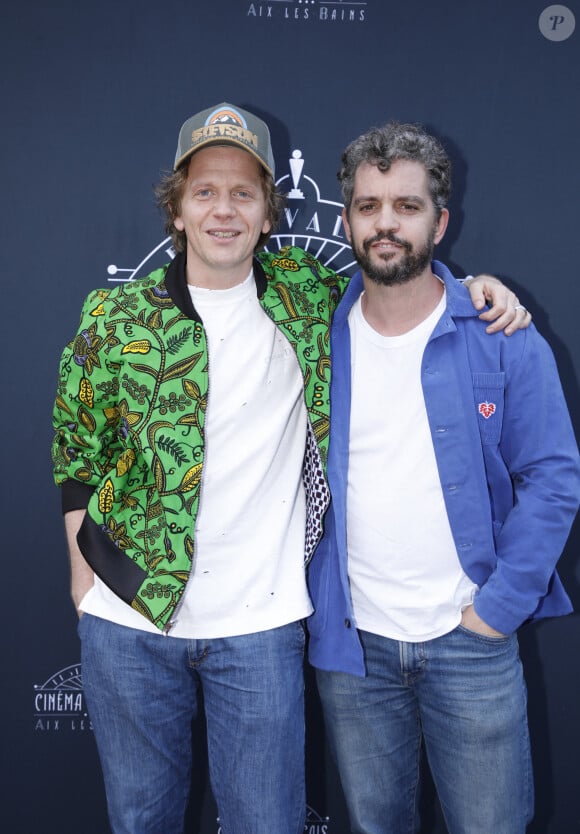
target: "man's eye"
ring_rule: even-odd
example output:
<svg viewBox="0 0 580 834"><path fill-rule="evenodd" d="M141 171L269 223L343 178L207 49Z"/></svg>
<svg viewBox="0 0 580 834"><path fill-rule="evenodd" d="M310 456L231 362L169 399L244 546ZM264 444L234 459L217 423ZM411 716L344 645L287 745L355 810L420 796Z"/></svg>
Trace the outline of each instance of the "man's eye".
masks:
<svg viewBox="0 0 580 834"><path fill-rule="evenodd" d="M405 203L401 205L401 209L405 212L408 213L412 213L416 212L420 209L419 208L416 204Z"/></svg>
<svg viewBox="0 0 580 834"><path fill-rule="evenodd" d="M238 198L246 200L251 198L252 196L250 192L243 190L238 190L235 194Z"/></svg>
<svg viewBox="0 0 580 834"><path fill-rule="evenodd" d="M195 191L194 196L195 196L202 199L210 197L212 193L210 189L199 189Z"/></svg>
<svg viewBox="0 0 580 834"><path fill-rule="evenodd" d="M375 204L371 204L369 203L367 204L361 204L359 207L359 211L362 213L369 213L375 208Z"/></svg>

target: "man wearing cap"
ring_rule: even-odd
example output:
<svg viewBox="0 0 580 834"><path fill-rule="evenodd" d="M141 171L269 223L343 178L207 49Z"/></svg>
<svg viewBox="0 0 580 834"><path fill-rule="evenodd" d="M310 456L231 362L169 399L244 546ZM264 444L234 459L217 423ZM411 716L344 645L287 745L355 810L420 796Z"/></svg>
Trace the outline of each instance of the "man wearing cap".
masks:
<svg viewBox="0 0 580 834"><path fill-rule="evenodd" d="M192 116L180 131L174 172L157 190L177 254L172 263L141 280L92 293L85 302L78 333L63 352L55 407L53 455L71 554L71 594L80 616L83 682L104 774L110 820L114 834L171 834L182 831L192 775L191 725L203 696L211 782L224 834L297 834L303 830L305 812L303 682L304 620L312 611L303 571L319 538L329 496L325 476L329 421L329 331L332 314L347 283L299 248L274 254L261 251L282 210L274 182L274 163L267 125L250 113L225 103Z"/></svg>

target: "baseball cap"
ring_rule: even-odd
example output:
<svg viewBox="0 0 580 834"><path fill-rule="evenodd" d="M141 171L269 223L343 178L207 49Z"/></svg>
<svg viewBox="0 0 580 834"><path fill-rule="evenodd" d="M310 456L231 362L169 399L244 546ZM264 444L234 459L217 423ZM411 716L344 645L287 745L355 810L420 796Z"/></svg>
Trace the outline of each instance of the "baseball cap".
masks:
<svg viewBox="0 0 580 834"><path fill-rule="evenodd" d="M241 108L224 102L191 116L180 129L174 167L176 171L195 151L212 144L226 144L241 148L252 154L265 169L274 177L275 168L269 129L263 120Z"/></svg>

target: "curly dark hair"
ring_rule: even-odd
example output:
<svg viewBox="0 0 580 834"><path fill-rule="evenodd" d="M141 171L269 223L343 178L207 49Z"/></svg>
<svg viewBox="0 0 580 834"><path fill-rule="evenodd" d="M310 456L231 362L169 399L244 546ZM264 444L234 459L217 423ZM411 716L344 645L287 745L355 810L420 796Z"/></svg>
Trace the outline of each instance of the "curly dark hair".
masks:
<svg viewBox="0 0 580 834"><path fill-rule="evenodd" d="M186 251L186 237L185 232L177 230L173 222L180 212L182 197L189 171L189 159L175 171L165 174L155 189L158 207L162 210L165 216L164 228L167 234L171 236L174 249L178 252ZM256 162L259 170L264 194L266 199L267 217L271 225L270 232L261 234L256 245L255 252L264 247L279 223L285 204L285 196L278 191L271 174Z"/></svg>
<svg viewBox="0 0 580 834"><path fill-rule="evenodd" d="M424 130L420 125L390 122L381 127L374 127L350 143L343 153L341 167L337 175L341 187L344 204L348 213L352 201L355 175L359 166L364 163L376 165L381 172L387 172L396 160L408 160L418 162L425 166L428 176L430 193L438 216L448 203L451 189L451 165L448 155L440 142Z"/></svg>

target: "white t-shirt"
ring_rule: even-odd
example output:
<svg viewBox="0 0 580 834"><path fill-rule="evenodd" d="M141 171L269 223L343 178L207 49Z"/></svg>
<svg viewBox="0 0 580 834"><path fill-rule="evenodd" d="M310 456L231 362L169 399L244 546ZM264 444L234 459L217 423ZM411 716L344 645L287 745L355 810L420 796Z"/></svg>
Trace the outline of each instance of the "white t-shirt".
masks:
<svg viewBox="0 0 580 834"><path fill-rule="evenodd" d="M189 286L193 302L202 319L207 336L209 359L209 391L205 422L205 460L194 540L195 546L192 572L169 634L176 637L209 638L232 636L270 629L308 616L312 610L306 586L304 565L305 501L302 473L307 423L302 377L293 348L259 305L253 273L242 283L224 291ZM121 601L97 578L94 589L83 599L82 609L120 623L154 632L158 629Z"/></svg>
<svg viewBox="0 0 580 834"><path fill-rule="evenodd" d="M429 317L415 328L401 336L383 337L364 320L360 297L349 316L352 351L352 393L347 503L348 565L355 623L361 629L394 639L412 642L435 638L452 630L460 621L462 608L472 600L475 587L462 570L455 547L444 503L421 386L421 363L426 344L445 307L445 296Z"/></svg>

